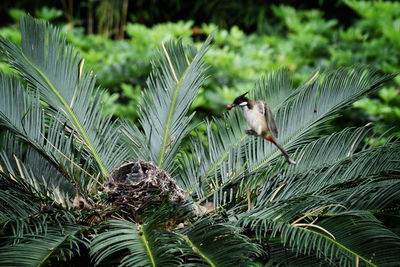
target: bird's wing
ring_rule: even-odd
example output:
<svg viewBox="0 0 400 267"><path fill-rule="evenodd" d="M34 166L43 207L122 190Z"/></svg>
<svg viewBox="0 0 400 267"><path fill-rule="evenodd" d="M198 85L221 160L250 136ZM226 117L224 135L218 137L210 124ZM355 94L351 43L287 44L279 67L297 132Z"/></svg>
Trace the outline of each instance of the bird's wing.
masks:
<svg viewBox="0 0 400 267"><path fill-rule="evenodd" d="M266 119L267 124L269 129L275 138L278 138L278 128L275 121L271 110L265 101L261 100L257 100L256 103L257 108L258 108L260 113L263 114Z"/></svg>

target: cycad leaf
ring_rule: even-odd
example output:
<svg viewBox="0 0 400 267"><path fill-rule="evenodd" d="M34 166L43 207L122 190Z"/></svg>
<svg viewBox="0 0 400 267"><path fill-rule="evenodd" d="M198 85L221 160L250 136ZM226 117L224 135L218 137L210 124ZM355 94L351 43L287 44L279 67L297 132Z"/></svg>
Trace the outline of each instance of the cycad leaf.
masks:
<svg viewBox="0 0 400 267"><path fill-rule="evenodd" d="M370 182L365 184L361 184L355 187L349 188L344 188L335 191L329 194L329 197L333 198L339 203L343 203L343 205L350 209L359 210L370 210L377 213L383 213L387 209L390 211L391 208L396 208L395 202L396 204L400 199L399 190L400 192L400 180L398 176L391 179L380 181L379 180Z"/></svg>
<svg viewBox="0 0 400 267"><path fill-rule="evenodd" d="M91 256L97 265L104 261L111 256L121 255L120 264L123 266L175 266L179 263L180 259L164 253L169 248L163 243L156 243L156 238L161 236L163 234L152 225L146 224L139 230L137 225L131 222L113 220L108 222L105 226L108 230L98 235L91 243Z"/></svg>
<svg viewBox="0 0 400 267"><path fill-rule="evenodd" d="M231 224L214 221L213 219L205 218L182 230L179 235L183 238L185 244L192 249L185 249L186 252L196 266L245 266L245 264L251 262L252 259L260 255L261 249L255 244L250 242L250 240L245 236L240 234L241 229Z"/></svg>
<svg viewBox="0 0 400 267"><path fill-rule="evenodd" d="M190 62L181 43L167 42L158 52L158 56L153 62L153 70L147 82L148 90L143 93L143 104L140 109L139 119L145 135L138 135L135 131L130 135L134 138L138 136L146 140L134 140L141 145L148 145L147 149L150 151L149 160L156 162L158 166L170 170L173 166L172 162L174 161L178 147L183 137L189 133L188 125L193 115L187 116L188 110L196 95L198 90L205 78L204 75L205 68L202 59L212 38L211 34L191 62ZM128 132L133 128L126 127Z"/></svg>
<svg viewBox="0 0 400 267"><path fill-rule="evenodd" d="M11 245L11 244L0 247L0 266L46 266L51 258L56 257L58 261L64 261L79 253L80 249L80 245L85 244L84 240L81 236L77 238L77 237L84 227L77 225L75 226L66 226L61 229L61 227L54 227L48 228L46 232L36 235L26 235L19 244Z"/></svg>
<svg viewBox="0 0 400 267"><path fill-rule="evenodd" d="M364 261L367 265L376 266L395 266L400 260L400 238L390 231L384 228L382 224L372 217L360 215L353 216L344 214L326 219L316 225L321 227L333 235L333 238L317 228L313 227L296 227L289 225L283 226L281 235L282 241L301 253L308 254L313 251L319 257L323 257L332 260L337 260L340 266L354 266L357 261Z"/></svg>
<svg viewBox="0 0 400 267"><path fill-rule="evenodd" d="M0 190L0 201L2 204L0 210L0 225L3 227L10 220L24 218L29 217L39 212L39 210L29 198L27 198L25 194L21 194L20 192L16 192L8 190Z"/></svg>
<svg viewBox="0 0 400 267"><path fill-rule="evenodd" d="M3 182L12 188L17 188L25 193L27 197L28 197L49 203L56 203L61 206L67 207L70 202L69 196L76 194L76 191L79 187L84 185L83 180L79 185L76 183L72 184L58 176L59 174L54 172L54 169L49 169L52 173L53 177L38 176L33 173L31 165L27 165L21 160L14 155L13 160L9 160L5 154L6 153L0 153L0 165L3 171L2 176L4 178ZM40 163L40 159L36 158L35 163ZM45 168L42 169L45 175L47 174ZM30 154L29 149L27 154ZM84 190L83 192L87 194Z"/></svg>
<svg viewBox="0 0 400 267"><path fill-rule="evenodd" d="M273 72L268 73L265 77L261 78L256 84L254 89L250 93L250 97L253 99L262 99L267 101L269 107L274 111L278 110L281 105L289 98L295 94L288 72L281 68L280 70Z"/></svg>
<svg viewBox="0 0 400 267"><path fill-rule="evenodd" d="M96 264L104 263L111 255L119 255L121 266L179 266L183 264L190 266L235 266L247 263L253 258L260 254L260 248L256 245L251 243L247 237L239 233L241 229L230 224L207 218L198 221L190 226L183 229L178 233L171 232L161 228L168 222L171 217L170 210L161 208L141 225L134 224L130 222L113 220L104 225L107 230L96 237L91 244L91 255Z"/></svg>
<svg viewBox="0 0 400 267"><path fill-rule="evenodd" d="M90 155L96 163L101 173L106 177L111 169L127 154L126 150L118 145L118 133L114 124L107 118L102 118L101 95L98 90L94 90L95 82L94 76L79 69L79 58L71 46L67 45L57 28L53 27L42 21L34 20L29 15L21 18L21 50L5 38L0 38L0 47L7 57L10 63L28 83L30 87L36 88L40 91L43 101L47 102L53 109L62 112ZM120 154L116 155L118 149Z"/></svg>
<svg viewBox="0 0 400 267"><path fill-rule="evenodd" d="M273 235L281 236L285 244L301 254L312 254L334 262L339 259L338 265L353 265L357 260L366 261L378 266L385 265L384 259L388 257L388 265L398 260L399 252L385 252L385 246L393 246L400 241L399 237L387 229L369 214L393 206L399 198L396 193L400 185L397 173L400 168L400 157L397 152L399 148L398 142L388 142L379 147L366 147L361 151L353 153L358 141L364 134L362 128L352 132L348 129L313 142L306 146L299 152L302 156L298 173L295 169L276 173L264 181L264 185L254 200L252 211L241 213L239 222L254 229L261 234L271 228ZM377 242L368 247L368 240L381 239L381 242ZM322 155L318 158L317 148L330 155ZM304 168L300 167L303 160ZM330 214L325 219L324 214ZM368 210L360 213L359 210ZM357 235L364 236L358 239ZM345 209L349 210L346 214Z"/></svg>
<svg viewBox="0 0 400 267"><path fill-rule="evenodd" d="M329 165L316 169L312 169L304 173L298 174L292 174L284 177L287 184L276 199L288 199L297 194L305 194L313 192L319 192L327 189L331 186L335 187L341 184L345 185L349 183L354 183L359 184L363 182L372 181L374 177L385 176L386 173L400 169L400 156L397 152L399 149L399 143L390 143L380 147L363 150L355 154L351 157L345 158Z"/></svg>
<svg viewBox="0 0 400 267"><path fill-rule="evenodd" d="M55 115L49 118L40 104L40 95L25 91L20 83L17 79L0 74L0 124L11 133L5 136L3 142L3 146L6 150L9 159L13 161L14 154L20 158L29 158L25 156L30 154L31 148L35 149L40 155L40 159L44 159L54 167L52 177L56 177L60 174L64 175L69 181L73 181L72 173L64 168L72 164L58 153L62 150L64 154L68 155L72 154L70 144L73 138L59 122L59 117ZM31 147L26 151L22 152L21 141ZM38 162L34 166L43 169ZM56 182L55 178L52 182Z"/></svg>
<svg viewBox="0 0 400 267"><path fill-rule="evenodd" d="M354 151L358 145L368 133L370 129L366 127L360 128L346 128L340 132L334 133L328 136L322 137L304 146L296 152L298 158L298 162L295 168L274 170L274 177L262 173L251 178L251 183L258 184L263 183L262 188L267 190L262 190L259 199L268 202L271 198L276 199L284 198L286 196L290 197L296 194L297 190L303 190L302 186L308 184L307 187L316 185L320 182L316 176L320 173L325 174L327 169L336 166L340 167L345 162L352 159ZM271 178L266 181L267 177ZM305 177L304 179L298 177Z"/></svg>
<svg viewBox="0 0 400 267"><path fill-rule="evenodd" d="M20 82L15 78L0 74L0 125L9 131L10 134L6 135L3 141L3 147L9 160L14 162L14 155L26 162L35 170L36 177L44 177L47 182L55 186L61 182L61 186L67 182L77 185L81 190L86 191L90 188L86 187L93 179L84 172L76 172L77 168L89 170L92 163L91 157L85 159L81 165L82 159L81 155L85 155L85 152L80 145L74 146L76 136L71 128L65 126L68 122L65 118L64 113L51 112L45 107L41 105L39 94L36 92L25 91ZM26 149L22 149L21 142L30 146Z"/></svg>

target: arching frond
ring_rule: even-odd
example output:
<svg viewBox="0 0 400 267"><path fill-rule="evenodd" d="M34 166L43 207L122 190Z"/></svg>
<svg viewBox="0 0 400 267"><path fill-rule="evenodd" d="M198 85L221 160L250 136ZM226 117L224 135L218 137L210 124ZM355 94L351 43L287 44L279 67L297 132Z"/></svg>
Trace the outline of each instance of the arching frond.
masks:
<svg viewBox="0 0 400 267"><path fill-rule="evenodd" d="M23 16L21 20L21 49L4 38L0 38L0 48L6 56L10 64L28 83L29 87L38 89L42 98L52 109L57 111L65 117L67 123L79 138L88 155L93 158L104 179L110 170L116 166L127 154L127 149L119 145L119 133L115 124L110 117L103 117L101 104L102 96L99 90L94 90L95 80L93 75L83 71L82 66L79 66L79 57L72 47L66 44L58 29L42 21L35 20L28 16Z"/></svg>
<svg viewBox="0 0 400 267"><path fill-rule="evenodd" d="M240 228L228 223L215 221L212 219L206 218L195 223L182 230L179 235L182 237L186 244L184 245L190 247L192 251L186 250L190 258L189 262L193 261L194 266L243 266L262 253L260 248L257 244L253 243L245 236L240 234L241 230Z"/></svg>
<svg viewBox="0 0 400 267"><path fill-rule="evenodd" d="M233 225L209 218L205 218L183 229L174 232L165 230L166 218L170 218L171 214L167 213L165 209L160 208L160 210L149 218L141 225L134 224L130 222L113 220L104 225L104 231L94 238L91 244L91 254L96 265L106 262L107 258L112 258L119 257L121 265L135 266L139 265L146 266L176 266L184 264L186 266L240 266L248 262L262 252L256 244L251 243L249 239L245 236L240 234L241 229Z"/></svg>
<svg viewBox="0 0 400 267"><path fill-rule="evenodd" d="M205 68L202 58L206 52L208 46L212 39L212 35L210 35L201 48L190 62L181 41L176 43L171 41L162 45L162 49L158 50L157 56L152 63L153 69L147 82L148 90L142 94L143 104L140 108L139 118L140 124L145 132L142 134L133 126L126 125L124 128L126 135L134 144L146 147L146 159L154 161L159 167L163 167L167 170L172 170L177 150L182 140L190 131L188 127L193 115L187 115L190 106L194 100L198 90L205 78Z"/></svg>
<svg viewBox="0 0 400 267"><path fill-rule="evenodd" d="M39 212L39 207L35 205L33 201L20 192L4 190L0 190L0 203L2 203L2 207L0 210L0 225L3 227L10 220L14 220L16 219L29 217Z"/></svg>
<svg viewBox="0 0 400 267"><path fill-rule="evenodd" d="M135 224L131 222L112 220L105 225L107 231L100 234L91 242L91 251L90 253L96 265L97 265L107 260L107 258L111 256L120 258L120 264L124 266L176 266L182 263L182 259L167 253L168 246L160 240L163 236L163 232L150 223L145 223L141 226Z"/></svg>
<svg viewBox="0 0 400 267"><path fill-rule="evenodd" d="M319 257L331 261L335 262L340 266L354 266L358 262L363 262L371 266L392 266L397 264L400 259L400 238L392 232L386 229L380 222L368 215L344 214L326 219L317 224L323 231L319 228L305 225L306 226L284 225L280 230L280 235L283 243L304 254L309 254L312 252ZM332 236L326 234L324 231L329 232ZM391 248L387 250L387 245Z"/></svg>
<svg viewBox="0 0 400 267"><path fill-rule="evenodd" d="M308 171L300 175L294 174L286 176L285 181L287 184L277 199L287 199L298 194L305 194L313 192L329 191L331 186L335 188L339 186L345 186L352 183L359 184L366 183L376 177L383 175L391 170L397 170L400 166L400 157L398 152L399 144L394 143L390 143L380 147L368 149L354 154L352 158L346 158L333 164L321 168Z"/></svg>
<svg viewBox="0 0 400 267"><path fill-rule="evenodd" d="M267 236L271 233L271 237L275 237L292 250L303 254L316 256L330 262L334 262L341 266L352 266L358 260L364 261L374 266L384 265L386 259L389 266L400 259L399 248L400 237L386 228L368 212L352 211L346 211L345 207L339 204L331 204L333 199L322 196L303 195L296 198L267 206L253 210L240 216L239 223L242 227L248 227L256 231L260 237ZM397 248L393 251L387 251L384 244L391 244Z"/></svg>
<svg viewBox="0 0 400 267"><path fill-rule="evenodd" d="M55 259L59 262L68 260L75 255L79 255L82 244L86 247L87 243L83 237L81 232L86 228L78 225L72 225L74 226L54 227L50 227L44 232L39 235L26 235L16 244L11 244L0 247L0 265L5 266L46 266L51 260Z"/></svg>
<svg viewBox="0 0 400 267"><path fill-rule="evenodd" d="M268 262L263 266L265 267L288 266L304 266L311 267L332 266L336 266L333 261L328 261L323 258L319 258L312 254L308 255L302 254L296 251L292 250L289 246L285 246L278 242L277 243L277 239L268 240L267 251L268 249Z"/></svg>
<svg viewBox="0 0 400 267"><path fill-rule="evenodd" d="M69 198L76 193L76 188L66 181L60 179L57 184L53 184L51 177L37 176L35 175L30 166L26 166L24 162L14 155L14 157L12 161L7 158L4 153L0 153L0 161L2 170L1 174L2 176L1 183L9 188L13 188L25 193L29 198L50 203L56 203L61 206L68 207L70 200Z"/></svg>
<svg viewBox="0 0 400 267"><path fill-rule="evenodd" d="M302 254L314 255L342 266L353 265L357 260L365 261L378 266L385 265L384 260L388 256L388 263L392 263L398 260L398 251L386 254L383 243L400 242L400 238L371 216L373 212L380 212L387 208L391 208L398 199L397 192L400 182L396 170L400 168L400 161L397 142L388 142L379 147L365 147L360 151L352 153L360 137L364 135L362 128L351 132L347 128L342 132L314 141L297 153L303 155L303 164L307 163L306 168L302 168L300 160L299 170L290 169L266 179L264 185L252 202L253 208L249 211L242 213L239 220L240 225L249 227L261 235L272 229L272 236L280 237L283 244ZM382 243L379 242L363 247L364 240L372 240L382 238ZM321 148L326 153L331 155L317 157ZM364 230L366 235L358 240L357 234L361 234ZM342 234L345 230L347 234Z"/></svg>
<svg viewBox="0 0 400 267"><path fill-rule="evenodd" d="M369 210L375 213L384 213L392 209L396 210L400 208L396 204L400 199L400 197L398 193L400 189L400 177L399 175L388 177L382 174L382 177L378 177L374 180L370 179L364 183L361 183L356 186L348 187L343 187L328 193L329 197L334 199L339 203L343 203L343 205L350 209L359 210Z"/></svg>
<svg viewBox="0 0 400 267"><path fill-rule="evenodd" d="M20 82L15 78L0 75L0 124L10 133L3 139L3 146L6 153L6 158L13 162L15 154L22 162L33 163L30 167L36 169L36 177L44 177L47 182L54 185L69 183L76 185L83 191L88 190L88 185L93 179L83 171L79 173L75 170L80 168L90 172L92 162L92 158L82 158L85 153L81 146L77 144L79 139L75 134L74 130L66 126L67 121L62 113L49 112L47 108L41 106L39 95L25 91ZM28 148L22 149L22 143L28 145Z"/></svg>

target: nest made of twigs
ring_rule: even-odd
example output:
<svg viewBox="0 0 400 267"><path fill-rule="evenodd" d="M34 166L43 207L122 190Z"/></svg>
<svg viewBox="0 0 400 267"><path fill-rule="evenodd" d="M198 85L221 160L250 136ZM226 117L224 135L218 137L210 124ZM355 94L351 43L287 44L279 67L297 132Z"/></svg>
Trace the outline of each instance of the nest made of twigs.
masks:
<svg viewBox="0 0 400 267"><path fill-rule="evenodd" d="M109 194L109 199L114 207L119 211L119 215L131 219L135 220L150 208L159 206L168 203L183 203L185 199L184 191L179 187L166 171L154 165L154 163L141 160L133 160L122 165L116 168L112 171L106 184L106 188ZM140 170L134 166L140 166Z"/></svg>

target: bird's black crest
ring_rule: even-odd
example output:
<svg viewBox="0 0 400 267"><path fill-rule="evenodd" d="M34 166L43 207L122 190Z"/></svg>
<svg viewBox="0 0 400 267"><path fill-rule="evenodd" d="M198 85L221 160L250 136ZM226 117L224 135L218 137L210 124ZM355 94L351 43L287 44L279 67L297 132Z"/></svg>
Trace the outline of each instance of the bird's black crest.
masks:
<svg viewBox="0 0 400 267"><path fill-rule="evenodd" d="M233 103L236 105L239 105L240 103L248 101L248 98L245 96L249 93L247 92L239 96L235 99Z"/></svg>

